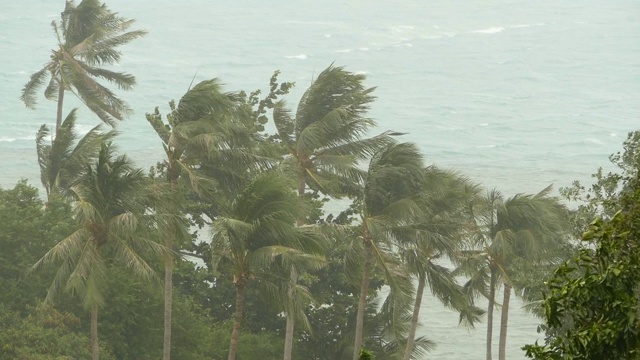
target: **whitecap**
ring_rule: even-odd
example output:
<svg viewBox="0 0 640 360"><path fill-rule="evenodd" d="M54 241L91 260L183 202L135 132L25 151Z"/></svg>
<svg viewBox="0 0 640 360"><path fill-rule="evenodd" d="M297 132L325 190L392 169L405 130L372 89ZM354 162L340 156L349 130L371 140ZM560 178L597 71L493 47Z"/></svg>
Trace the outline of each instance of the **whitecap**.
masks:
<svg viewBox="0 0 640 360"><path fill-rule="evenodd" d="M394 45L396 47L413 47L413 44L409 43L403 43Z"/></svg>
<svg viewBox="0 0 640 360"><path fill-rule="evenodd" d="M617 134L612 132L613 133L608 134L612 137L616 137L617 135Z"/></svg>
<svg viewBox="0 0 640 360"><path fill-rule="evenodd" d="M543 23L536 23L532 24L519 24L511 26L508 27L510 28L523 28L539 26L544 26L547 24Z"/></svg>
<svg viewBox="0 0 640 360"><path fill-rule="evenodd" d="M13 142L17 139L15 138L6 138L2 137L4 138L0 138L0 142Z"/></svg>
<svg viewBox="0 0 640 360"><path fill-rule="evenodd" d="M331 34L324 34L324 37L329 38L333 35Z"/></svg>
<svg viewBox="0 0 640 360"><path fill-rule="evenodd" d="M338 50L335 52L342 53L348 53L353 51L353 49L341 49L343 50Z"/></svg>
<svg viewBox="0 0 640 360"><path fill-rule="evenodd" d="M369 73L366 71L358 71L354 73L357 75L365 75Z"/></svg>
<svg viewBox="0 0 640 360"><path fill-rule="evenodd" d="M304 54L301 54L297 55L285 56L285 58L292 59L301 59L303 60L308 58L308 56Z"/></svg>
<svg viewBox="0 0 640 360"><path fill-rule="evenodd" d="M503 27L493 27L485 29L472 31L472 33L475 33L492 34L501 32L506 29Z"/></svg>
<svg viewBox="0 0 640 360"><path fill-rule="evenodd" d="M586 142L589 142L595 144L601 145L604 143L601 140L593 138L588 138L583 140Z"/></svg>
<svg viewBox="0 0 640 360"><path fill-rule="evenodd" d="M367 47L360 47L362 48L358 48L358 50L363 51L367 51L371 50Z"/></svg>
<svg viewBox="0 0 640 360"><path fill-rule="evenodd" d="M495 148L496 146L495 144L491 144L489 145L480 145L476 147L478 148Z"/></svg>
<svg viewBox="0 0 640 360"><path fill-rule="evenodd" d="M488 123L482 123L480 124L478 125L480 126L484 126L482 127L487 126L490 124Z"/></svg>
<svg viewBox="0 0 640 360"><path fill-rule="evenodd" d="M8 75L19 75L26 74L26 71L15 71L17 72L13 72L5 73Z"/></svg>

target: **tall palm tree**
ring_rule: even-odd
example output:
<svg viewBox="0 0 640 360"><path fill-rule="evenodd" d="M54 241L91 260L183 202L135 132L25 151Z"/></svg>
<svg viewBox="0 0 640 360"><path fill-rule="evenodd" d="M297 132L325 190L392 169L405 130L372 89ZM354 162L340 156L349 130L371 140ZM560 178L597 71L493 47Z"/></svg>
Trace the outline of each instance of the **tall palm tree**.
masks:
<svg viewBox="0 0 640 360"><path fill-rule="evenodd" d="M214 269L231 274L236 290L236 306L228 360L235 360L239 340L240 328L242 320L245 290L252 280L261 280L262 285L275 289L282 288L281 284L269 285L273 275L273 267L277 262L292 263L305 259L313 263L320 263L322 258L304 251L319 244L317 238L305 228L295 226L297 218L304 209L303 203L293 192L293 185L281 172L269 171L257 175L234 199L227 213L217 218L212 226L214 235L212 244ZM285 282L289 279L283 278L278 282Z"/></svg>
<svg viewBox="0 0 640 360"><path fill-rule="evenodd" d="M58 48L53 50L50 60L42 69L32 74L22 91L21 99L27 107L35 108L37 91L47 83L44 93L45 98L49 100L57 100L56 132L62 124L63 104L65 91L71 91L93 112L104 122L112 126L115 125L115 120L121 120L130 110L126 103L115 95L112 91L98 81L104 80L123 90L131 89L135 84L135 77L131 74L112 71L101 66L117 64L121 58L121 52L116 48L144 35L146 32L141 30L127 31L135 21L123 18L112 12L97 0L83 0L76 6L75 1L67 1L60 22L52 21L52 26L58 41Z"/></svg>
<svg viewBox="0 0 640 360"><path fill-rule="evenodd" d="M497 190L490 191L484 199L474 207L470 208L476 221L472 249L465 251L465 258L460 271L470 277L464 287L471 293L488 297L487 319L486 360L492 359L493 313L495 305L495 293L500 283L504 283L504 298L502 306L502 318L499 354L501 360L505 359L506 338L509 304L512 286L509 276L509 267L515 258L534 263L546 257L553 257L555 252L561 248L564 240L564 234L568 225L566 208L558 202L556 198L549 196L551 190L550 186L535 195L519 194L507 199Z"/></svg>
<svg viewBox="0 0 640 360"><path fill-rule="evenodd" d="M101 132L101 125L96 126L80 139L76 129L76 109L73 109L57 131L56 136L51 139L51 143L45 143L45 138L51 133L48 126L42 125L36 136L37 153L41 176L41 181L44 187L49 201L54 197L66 194L70 189L85 173L88 164L95 160L103 143L108 142L116 135L116 131Z"/></svg>
<svg viewBox="0 0 640 360"><path fill-rule="evenodd" d="M329 65L313 82L303 95L294 114L287 108L284 101L280 101L275 104L273 115L279 138L286 147L289 153L284 162L292 167L297 175L297 190L300 197L304 196L307 186L333 197L340 197L354 192L353 183L362 179L364 173L357 167L358 162L370 156L379 148L390 142L390 133L386 133L370 138L365 138L366 133L376 125L374 121L366 117L370 104L374 100L373 89L364 87L365 76L348 72L344 68ZM284 360L291 360L295 319L291 314L287 314ZM294 270L291 275L292 284L296 284L298 273ZM302 217L297 221L301 226L305 221Z"/></svg>
<svg viewBox="0 0 640 360"><path fill-rule="evenodd" d="M411 359L422 299L425 287L428 284L433 295L445 306L460 312L460 320L472 326L483 312L471 305L450 269L438 263L441 261L455 258L460 248L461 240L468 225L464 210L470 199L477 196L480 187L471 183L465 178L451 171L444 171L434 167L428 167L425 171L426 182L421 201L421 216L416 223L407 227L407 240L402 243L399 249L404 262L418 281L411 321L403 360Z"/></svg>
<svg viewBox="0 0 640 360"><path fill-rule="evenodd" d="M164 121L157 107L152 114L145 115L161 140L166 156L162 164L174 199L172 212L183 214L185 209L181 207L182 201L178 200L179 194L185 190L205 195L210 199L219 199L229 196L242 186L242 178L247 177L247 170L257 163L264 164L267 160L258 156L255 150L255 136L248 120L242 117L247 113L242 111L243 100L235 93L225 93L219 80L211 79L199 83L186 92L177 105L172 100L169 104L171 110ZM171 351L172 284L174 261L173 257L166 257L165 262L164 297L165 301L164 322L164 341L163 360L169 360ZM165 246L175 250L180 244L180 239L175 238L175 234L186 233L186 229L168 229L163 238ZM175 223L175 227L183 227L183 223Z"/></svg>
<svg viewBox="0 0 640 360"><path fill-rule="evenodd" d="M99 360L98 325L98 312L100 307L104 306L104 296L112 263L116 263L128 268L136 275L148 279L154 275L154 271L145 259L145 255L166 255L165 248L142 235L144 230L152 226L146 213L148 202L145 195L146 178L140 170L134 168L126 156L115 157L112 146L107 143L102 146L96 164L89 166L80 182L70 189L75 198L74 205L75 216L78 222L78 229L51 249L34 265L34 269L60 264L45 300L50 302L59 289L64 289L80 297L85 308L90 310L92 359Z"/></svg>
<svg viewBox="0 0 640 360"><path fill-rule="evenodd" d="M356 321L356 330L353 353L353 359L357 360L363 344L364 315L366 307L371 272L376 265L380 266L390 286L390 300L399 304L411 294L412 288L409 278L402 267L397 266L396 258L392 248L397 245L396 239L399 234L395 230L405 230L407 225L420 214L418 195L425 184L422 155L413 143L388 144L375 153L370 162L362 183L361 191L357 199L360 209L361 222L358 226L358 246L361 252L362 266L362 274Z"/></svg>

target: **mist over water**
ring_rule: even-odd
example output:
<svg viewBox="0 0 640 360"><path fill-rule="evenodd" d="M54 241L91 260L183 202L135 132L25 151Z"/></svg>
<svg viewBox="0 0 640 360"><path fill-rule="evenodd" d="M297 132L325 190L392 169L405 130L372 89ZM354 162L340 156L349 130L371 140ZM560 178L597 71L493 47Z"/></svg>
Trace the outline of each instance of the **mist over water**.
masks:
<svg viewBox="0 0 640 360"><path fill-rule="evenodd" d="M496 187L509 195L519 192L536 192L550 184L566 186L576 179L588 182L590 173L608 164L607 155L620 149L627 132L640 128L640 3L636 1L581 1L577 2L494 0L480 2L422 1L339 1L255 2L187 0L181 1L141 1L107 0L109 8L137 21L137 27L149 31L148 36L123 48L124 56L118 68L136 75L139 84L131 93L118 92L136 112L119 127L118 146L141 166L148 167L161 158L162 148L143 115L158 106L166 113L168 101L182 96L195 76L195 82L214 77L222 78L228 90L266 90L273 70L281 69L280 81L296 81L296 87L286 100L295 105L312 78L333 62L351 71L365 73L378 98L370 115L379 122L379 132L389 129L408 133L402 139L418 143L430 163L455 168L488 187ZM0 13L0 125L0 186L8 187L24 176L39 184L34 138L40 124L55 122L55 103L38 98L38 111L27 110L19 100L20 91L31 73L43 67L56 41L49 24L58 18L65 1L23 0L3 3ZM484 357L484 323L471 332L457 327L457 315L444 310L428 296L422 308L422 332L439 344L429 359L476 359ZM537 339L535 319L521 312L515 300L510 315L508 350L510 360L524 358L520 347ZM98 124L99 120L82 107L78 116L83 132ZM65 113L78 104L68 97Z"/></svg>

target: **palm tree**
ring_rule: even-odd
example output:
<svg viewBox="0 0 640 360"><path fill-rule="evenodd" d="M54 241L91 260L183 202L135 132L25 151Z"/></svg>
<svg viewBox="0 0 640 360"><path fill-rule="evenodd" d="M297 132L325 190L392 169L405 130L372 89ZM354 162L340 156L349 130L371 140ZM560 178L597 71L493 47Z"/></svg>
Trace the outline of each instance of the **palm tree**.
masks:
<svg viewBox="0 0 640 360"><path fill-rule="evenodd" d="M270 288L272 294L278 293L272 289L280 289L282 284L272 284L273 267L278 263L292 264L303 259L315 263L320 263L322 258L315 255L310 255L304 250L319 244L316 237L305 227L295 227L296 219L304 209L303 203L293 192L293 184L281 172L269 171L257 175L234 199L227 214L216 219L212 226L214 235L212 244L214 269L231 274L236 290L236 306L228 360L235 360L239 339L240 328L242 320L245 290L252 280L260 280L261 285ZM285 278L278 283L289 281Z"/></svg>
<svg viewBox="0 0 640 360"><path fill-rule="evenodd" d="M224 93L220 82L215 79L200 82L186 93L180 100L177 106L172 100L169 104L171 112L166 116L166 123L157 107L152 114L146 114L147 119L154 129L162 142L166 157L162 164L167 181L170 185L173 206L172 213L181 214L185 212L179 200L180 186L187 190L206 195L210 198L220 197L215 193L223 189L230 194L236 190L241 182L232 174L241 174L251 167L250 163L257 160L250 156L242 157L248 153L247 148L253 141L247 124L239 119L241 100L235 93ZM169 360L171 352L171 335L174 257L166 257L165 262L164 297L165 301L164 320L164 339L163 360ZM175 238L176 234L187 233L183 223L175 223L173 228L168 229L163 235L164 245L168 248L176 250L180 239ZM215 184L223 184L219 188L215 190ZM202 169L207 169L208 174L203 173Z"/></svg>
<svg viewBox="0 0 640 360"><path fill-rule="evenodd" d="M51 59L42 69L32 74L22 91L21 99L27 107L34 108L36 103L36 92L47 83L44 93L45 98L49 100L57 100L56 132L62 124L63 104L65 91L71 91L93 112L104 122L112 126L115 125L115 120L121 120L130 110L125 102L116 96L113 92L97 81L102 79L125 91L135 86L135 77L131 74L112 71L100 66L117 64L121 58L121 52L116 48L144 35L146 32L141 30L127 31L135 21L120 17L97 0L83 0L77 7L73 1L67 1L59 23L55 21L51 23L58 41L58 48L52 51Z"/></svg>
<svg viewBox="0 0 640 360"><path fill-rule="evenodd" d="M60 264L55 277L49 289L46 300L50 302L59 289L64 289L80 297L85 308L90 310L92 359L99 360L98 326L98 312L100 307L104 306L104 295L108 281L111 264L115 262L129 269L136 275L148 279L153 277L154 271L144 258L144 254L155 255L166 255L165 248L141 235L146 228L153 226L145 213L148 207L145 191L146 179L141 170L134 168L126 155L115 157L112 146L108 143L102 146L95 165L89 166L80 182L70 189L74 197L75 216L78 222L78 229L51 249L34 265L34 269Z"/></svg>
<svg viewBox="0 0 640 360"><path fill-rule="evenodd" d="M304 94L299 102L295 116L287 108L284 101L280 101L275 104L273 115L279 138L286 147L289 153L284 162L293 168L297 176L297 189L299 197L303 197L308 187L334 197L338 197L355 192L353 183L362 179L364 173L357 167L358 162L373 154L379 148L390 142L390 133L386 133L370 138L363 137L376 123L365 116L370 104L374 99L372 93L374 88L364 88L365 75L348 72L344 68L331 65L319 74ZM291 360L295 319L291 314L287 314L284 360ZM291 275L292 284L296 284L298 273L294 270ZM298 225L305 224L304 218L298 218Z"/></svg>
<svg viewBox="0 0 640 360"><path fill-rule="evenodd" d="M492 359L493 313L495 305L495 293L500 283L504 283L504 298L502 306L502 319L499 350L499 356L501 360L505 358L506 339L509 303L512 286L509 276L509 267L515 258L534 263L546 258L553 257L555 251L560 249L564 240L564 233L568 226L566 208L560 204L556 198L550 196L551 186L534 195L519 194L505 200L503 195L498 190L493 190L476 206L470 208L473 216L477 221L471 250L465 251L465 259L459 271L471 277L464 287L471 293L488 297L487 319L486 360Z"/></svg>
<svg viewBox="0 0 640 360"><path fill-rule="evenodd" d="M100 125L93 128L80 139L76 131L76 109L73 109L66 118L57 132L56 136L52 139L50 144L45 143L44 139L50 134L50 128L43 124L36 135L37 152L41 175L41 181L45 189L48 201L51 201L53 197L66 194L83 176L88 164L95 160L103 143L108 142L117 134L114 130L102 134Z"/></svg>
<svg viewBox="0 0 640 360"><path fill-rule="evenodd" d="M376 264L381 267L390 287L390 296L386 303L393 305L401 304L412 292L411 284L408 276L398 262L392 251L397 242L393 242L398 234L395 230L403 230L421 212L417 197L424 185L424 175L422 157L415 144L401 143L387 145L375 153L370 162L362 184L361 191L357 199L360 209L361 222L358 226L358 235L357 244L363 264L356 322L356 330L353 353L353 359L357 360L363 344L364 317L371 273Z"/></svg>
<svg viewBox="0 0 640 360"><path fill-rule="evenodd" d="M414 349L415 336L424 289L428 284L433 295L445 306L460 312L460 322L464 321L472 326L483 312L470 304L462 289L451 270L439 264L439 260L455 258L460 248L460 241L468 224L463 213L470 198L476 197L480 187L471 183L465 178L453 172L440 170L429 166L426 170L426 180L421 203L421 217L416 224L407 227L407 238L399 248L403 260L413 275L417 277L418 283L406 347L403 360L410 360Z"/></svg>

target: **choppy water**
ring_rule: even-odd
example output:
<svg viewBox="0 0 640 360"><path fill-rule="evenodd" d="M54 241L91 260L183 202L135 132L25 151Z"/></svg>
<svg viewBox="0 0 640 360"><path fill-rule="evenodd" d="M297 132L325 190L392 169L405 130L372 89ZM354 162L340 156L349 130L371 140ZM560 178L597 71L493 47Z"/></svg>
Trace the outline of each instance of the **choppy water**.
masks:
<svg viewBox="0 0 640 360"><path fill-rule="evenodd" d="M135 115L120 125L119 145L145 168L158 160L162 151L143 114L182 96L197 71L196 81L214 77L223 78L229 90L266 88L272 70L282 69L282 80L295 81L298 86L288 99L294 105L312 77L332 62L368 74L368 84L376 86L378 99L371 112L383 129L392 129L410 133L404 138L418 143L431 163L458 168L476 180L509 193L538 191L550 183L563 187L575 179L586 180L597 167L607 164L607 155L618 150L628 131L638 129L640 106L640 3L634 0L536 1L511 0L461 1L297 1L242 1L168 0L144 1L108 0L108 5L125 16L137 19L139 27L148 30L150 35L126 48L120 68L137 76L139 84L134 91L122 95L135 108ZM26 110L17 98L29 75L44 64L55 41L48 23L58 18L65 1L25 0L15 1L1 0L0 11L0 186L10 186L22 176L38 181L33 136L41 123L54 124L55 104L41 100L37 111ZM430 297L423 304L423 331L440 344L430 359L476 359L484 357L484 331L468 331L456 327L457 317L442 310ZM536 320L520 312L515 302L510 319L509 358L523 358L520 345L536 340ZM80 122L85 130L99 121L83 109ZM66 112L75 104L67 102Z"/></svg>

